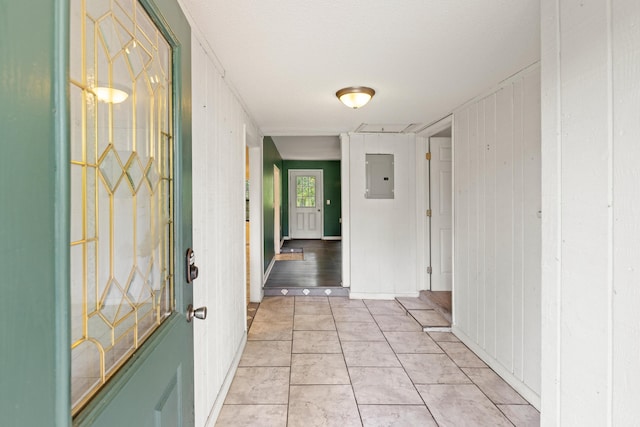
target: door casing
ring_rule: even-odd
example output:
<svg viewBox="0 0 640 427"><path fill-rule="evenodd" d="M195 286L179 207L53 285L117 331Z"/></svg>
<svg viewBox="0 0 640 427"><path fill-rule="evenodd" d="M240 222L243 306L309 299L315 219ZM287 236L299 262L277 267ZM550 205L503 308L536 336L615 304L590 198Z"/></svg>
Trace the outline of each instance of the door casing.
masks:
<svg viewBox="0 0 640 427"><path fill-rule="evenodd" d="M450 115L445 117L429 126L418 133L416 142L416 173L418 178L416 182L416 201L417 229L416 238L418 261L416 265L416 275L419 286L418 290L431 290L431 276L428 272L428 267L431 267L431 247L430 218L425 214L429 208L429 160L425 157L429 150L429 138L446 134L451 135L452 145L452 154L455 150L454 117ZM455 274L452 274L452 299L455 299ZM452 210L455 210L455 194L452 194ZM452 224L452 235L455 235L455 224ZM455 241L451 246L454 251ZM452 170L456 168L452 162Z"/></svg>
<svg viewBox="0 0 640 427"><path fill-rule="evenodd" d="M429 164L429 195L431 216L429 217L430 227L430 254L431 260L430 291L452 291L452 265L453 255L452 246L453 242L452 225L453 219L452 206L452 146L450 137L430 137L429 142L429 150L431 157Z"/></svg>
<svg viewBox="0 0 640 427"><path fill-rule="evenodd" d="M2 356L2 379L0 383L0 410L3 425L22 426L51 425L62 426L70 424L70 399L69 246L69 127L68 63L69 57L69 0L54 0L39 3L36 9L31 2L3 1L0 34L0 127L3 131L3 140L0 146L0 220L2 227L0 234L0 262L2 298L0 302L0 352Z"/></svg>
<svg viewBox="0 0 640 427"><path fill-rule="evenodd" d="M279 168L275 165L273 166L274 170L273 188L274 196L274 252L276 255L280 253L281 241L281 187L282 189L281 180L281 172Z"/></svg>

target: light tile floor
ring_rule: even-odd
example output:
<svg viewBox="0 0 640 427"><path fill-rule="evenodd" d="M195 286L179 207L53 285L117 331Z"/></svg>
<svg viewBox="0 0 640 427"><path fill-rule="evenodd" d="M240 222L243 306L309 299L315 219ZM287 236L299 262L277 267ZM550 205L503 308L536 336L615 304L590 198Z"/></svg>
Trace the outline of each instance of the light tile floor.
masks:
<svg viewBox="0 0 640 427"><path fill-rule="evenodd" d="M268 297L260 304L248 334L248 341L232 384L217 422L216 426L366 426L539 426L539 413L451 333L442 332L424 333L418 323L395 301L352 300L339 297L297 297Z"/></svg>
<svg viewBox="0 0 640 427"><path fill-rule="evenodd" d="M397 298L397 300L406 312L408 312L423 328L446 327L451 327L450 318L446 318L435 309L439 308L432 302L429 302L419 298Z"/></svg>

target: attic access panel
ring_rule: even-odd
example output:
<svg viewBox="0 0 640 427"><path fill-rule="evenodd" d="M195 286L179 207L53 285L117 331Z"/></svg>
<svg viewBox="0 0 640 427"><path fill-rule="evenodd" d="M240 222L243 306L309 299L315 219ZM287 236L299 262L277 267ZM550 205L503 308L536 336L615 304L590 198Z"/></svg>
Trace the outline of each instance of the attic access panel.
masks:
<svg viewBox="0 0 640 427"><path fill-rule="evenodd" d="M365 198L372 199L394 199L394 154L366 154L366 187Z"/></svg>

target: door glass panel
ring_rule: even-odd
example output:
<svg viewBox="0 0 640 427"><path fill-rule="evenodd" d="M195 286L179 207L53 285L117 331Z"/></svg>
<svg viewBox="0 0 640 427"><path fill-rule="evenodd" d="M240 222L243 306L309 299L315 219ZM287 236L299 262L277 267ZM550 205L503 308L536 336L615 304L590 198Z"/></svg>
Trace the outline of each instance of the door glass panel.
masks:
<svg viewBox="0 0 640 427"><path fill-rule="evenodd" d="M296 207L301 208L306 207L310 207L312 208L316 206L316 178L313 176L296 176Z"/></svg>
<svg viewBox="0 0 640 427"><path fill-rule="evenodd" d="M135 1L71 0L72 20L70 49L71 125L71 266L72 396L73 414L77 413L147 338L174 311L173 260L172 101L171 48L144 9Z"/></svg>

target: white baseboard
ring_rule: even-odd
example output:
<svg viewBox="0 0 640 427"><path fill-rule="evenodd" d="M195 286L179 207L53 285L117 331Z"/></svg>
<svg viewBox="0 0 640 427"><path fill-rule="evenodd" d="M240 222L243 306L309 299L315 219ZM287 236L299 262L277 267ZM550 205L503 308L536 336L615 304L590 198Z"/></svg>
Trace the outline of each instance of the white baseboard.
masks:
<svg viewBox="0 0 640 427"><path fill-rule="evenodd" d="M483 349L463 332L455 325L452 325L452 333L456 336L477 355L505 381L533 406L540 411L541 403L541 397L512 373L507 370L501 363L491 356Z"/></svg>
<svg viewBox="0 0 640 427"><path fill-rule="evenodd" d="M425 332L451 332L451 327L424 327L423 330Z"/></svg>
<svg viewBox="0 0 640 427"><path fill-rule="evenodd" d="M214 403L204 427L214 427L220 413L229 390L234 378L247 341L247 333L246 331L237 350L232 363Z"/></svg>
<svg viewBox="0 0 640 427"><path fill-rule="evenodd" d="M264 288L262 286L259 296L260 297L256 300L255 298L253 299L250 298L249 302L254 303L261 303L264 298L265 294L264 292Z"/></svg>
<svg viewBox="0 0 640 427"><path fill-rule="evenodd" d="M265 285L268 279L270 273L275 263L275 258L276 257L272 258L264 275L263 282L263 286Z"/></svg>
<svg viewBox="0 0 640 427"><path fill-rule="evenodd" d="M419 296L419 292L409 293L393 293L395 294L387 293L360 293L351 291L350 296L351 299L360 299L383 300L392 300L396 298L403 297L416 298Z"/></svg>

